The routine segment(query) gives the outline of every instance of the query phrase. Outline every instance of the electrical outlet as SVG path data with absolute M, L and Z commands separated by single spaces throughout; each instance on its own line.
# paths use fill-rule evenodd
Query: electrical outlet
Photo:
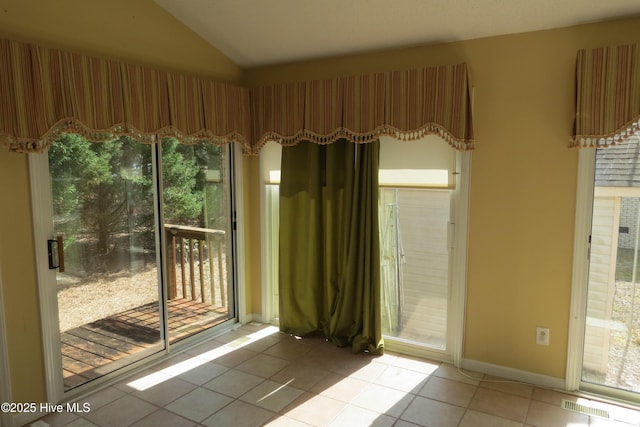
M 550 333 L 550 332 L 549 328 L 541 327 L 537 327 L 536 330 L 536 344 L 548 346 L 550 343 L 549 339 Z

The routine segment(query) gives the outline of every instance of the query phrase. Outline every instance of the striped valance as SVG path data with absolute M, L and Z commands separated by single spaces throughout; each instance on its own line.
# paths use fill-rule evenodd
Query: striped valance
M 149 142 L 164 136 L 174 136 L 187 144 L 206 138 L 217 144 L 236 142 L 241 144 L 245 153 L 255 154 L 271 139 L 288 146 L 304 140 L 325 144 L 344 139 L 359 142 L 370 142 L 383 135 L 405 140 L 418 139 L 428 134 L 438 134 L 456 149 L 464 150 L 473 149 L 473 133 L 467 69 L 465 64 L 281 84 L 250 89 L 186 75 L 7 40 L 0 39 L 0 144 L 20 152 L 37 152 L 47 148 L 62 132 L 76 132 L 95 142 L 122 134 L 133 135 L 140 140 Z
M 383 135 L 391 136 L 403 140 L 413 140 L 421 138 L 428 134 L 438 134 L 456 149 L 468 150 L 473 148 L 473 133 L 469 84 L 466 63 L 457 65 L 427 68 L 276 85 L 250 89 L 252 128 L 255 144 L 258 149 L 272 139 L 284 145 L 292 145 L 304 140 L 325 144 L 341 139 L 346 139 L 356 142 L 370 142 Z
M 576 147 L 606 147 L 620 142 L 633 136 L 640 136 L 640 53 L 637 45 L 626 45 L 622 46 L 593 49 L 585 49 L 578 52 L 576 67 L 576 113 L 572 145 Z
M 13 150 L 23 152 L 37 152 L 47 147 L 63 132 L 76 132 L 92 140 L 102 140 L 118 134 L 132 134 L 146 142 L 162 136 L 173 136 L 188 144 L 203 139 L 222 144 L 235 141 L 241 144 L 246 152 L 250 152 L 249 105 L 248 89 L 237 86 L 160 70 L 81 55 L 8 40 L 0 40 L 0 145 L 7 145 Z

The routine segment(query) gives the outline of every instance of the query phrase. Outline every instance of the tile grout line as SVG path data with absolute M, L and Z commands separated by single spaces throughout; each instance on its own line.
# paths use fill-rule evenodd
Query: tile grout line
M 273 414 L 265 423 L 275 422 L 282 417 L 286 417 L 302 424 L 309 425 L 307 421 L 287 417 L 285 409 L 298 399 L 293 400 L 278 411 L 255 405 L 249 401 L 240 400 L 242 397 L 267 381 L 271 381 L 280 384 L 285 380 L 274 380 L 273 378 L 280 374 L 288 368 L 304 362 L 304 359 L 314 355 L 314 353 L 322 353 L 321 348 L 316 346 L 293 358 L 287 357 L 279 355 L 268 354 L 267 352 L 285 341 L 276 341 L 258 351 L 246 348 L 255 354 L 249 358 L 238 363 L 232 367 L 223 365 L 227 370 L 213 377 L 211 381 L 228 372 L 245 373 L 249 375 L 256 375 L 250 372 L 238 369 L 241 365 L 261 355 L 265 355 L 286 361 L 287 365 L 281 367 L 275 372 L 266 377 L 259 375 L 261 381 L 244 392 L 238 397 L 230 396 L 225 393 L 205 386 L 207 382 L 199 384 L 187 380 L 183 380 L 193 385 L 194 389 L 174 398 L 168 403 L 161 405 L 148 400 L 151 396 L 136 395 L 136 390 L 126 387 L 115 387 L 119 384 L 113 384 L 109 386 L 123 395 L 100 405 L 99 409 L 127 396 L 139 399 L 153 406 L 153 411 L 134 421 L 126 420 L 129 426 L 142 421 L 156 413 L 163 410 L 194 423 L 198 426 L 205 426 L 206 420 L 220 413 L 231 405 L 239 403 L 246 404 L 252 407 L 268 411 Z M 527 395 L 518 390 L 495 388 L 490 387 L 491 380 L 482 381 L 484 377 L 479 379 L 473 378 L 478 384 L 472 384 L 474 388 L 466 405 L 459 405 L 434 397 L 422 396 L 420 393 L 427 384 L 434 379 L 439 378 L 465 384 L 470 384 L 461 378 L 436 375 L 436 371 L 446 365 L 448 369 L 441 371 L 441 375 L 445 375 L 448 370 L 449 363 L 438 362 L 436 369 L 429 372 L 424 371 L 419 365 L 413 364 L 414 358 L 407 358 L 407 363 L 396 363 L 395 359 L 388 361 L 390 363 L 380 362 L 387 369 L 391 367 L 414 373 L 426 374 L 424 382 L 419 386 L 415 386 L 409 392 L 391 387 L 389 388 L 401 391 L 410 397 L 404 409 L 395 416 L 373 409 L 369 410 L 378 414 L 378 418 L 385 415 L 389 416 L 393 425 L 400 423 L 414 424 L 403 419 L 408 410 L 418 397 L 449 404 L 463 409 L 461 416 L 455 426 L 460 427 L 465 425 L 464 420 L 475 411 L 482 414 L 518 424 L 522 427 L 526 425 L 528 418 L 535 412 L 532 404 L 537 402 L 550 403 L 545 400 L 535 398 L 537 385 L 527 384 L 532 387 Z M 226 404 L 199 422 L 188 418 L 166 407 L 197 389 L 216 392 L 231 399 Z M 483 410 L 476 410 L 469 408 L 483 390 L 500 393 L 507 395 L 518 396 L 527 399 L 526 406 L 522 404 L 524 416 L 521 422 Z M 343 365 L 331 365 L 334 369 L 326 368 L 327 373 L 341 377 L 350 378 L 360 369 L 372 363 L 378 363 L 375 358 L 371 360 L 352 364 L 350 359 Z M 356 396 L 362 392 L 358 392 L 346 402 L 344 407 L 337 412 L 325 425 L 333 424 L 339 416 L 350 407 L 368 409 L 368 407 L 352 404 Z M 323 380 L 317 380 L 305 388 L 291 387 L 302 391 L 301 396 L 307 392 L 311 398 L 304 400 L 306 401 L 322 394 L 310 390 Z M 354 378 L 367 383 L 367 387 L 376 384 L 375 381 L 383 375 L 384 369 L 375 374 L 362 377 L 368 379 Z M 83 421 L 93 424 L 91 420 L 79 414 L 75 414 L 76 418 L 63 424 L 66 426 Z M 425 359 L 417 359 L 418 361 L 425 360 L 435 365 L 436 362 Z M 334 357 L 333 349 L 327 353 Z M 285 348 L 278 348 L 278 352 L 285 351 Z M 590 424 L 594 418 L 590 416 L 588 420 Z M 337 360 L 346 355 L 339 354 Z M 199 357 L 191 353 L 191 357 Z M 332 397 L 326 397 L 330 399 L 337 400 Z M 292 376 L 298 377 L 291 372 Z M 387 387 L 381 383 L 380 386 Z M 57 426 L 61 424 L 53 423 Z
M 527 423 L 528 417 L 531 410 L 531 407 L 533 403 L 533 391 L 532 389 L 531 395 L 529 399 L 529 402 L 527 406 L 527 410 L 524 417 L 522 424 L 524 427 Z
M 478 384 L 475 384 L 475 389 L 473 394 L 469 400 L 468 404 L 466 406 L 462 416 L 457 425 L 459 427 L 462 423 L 465 417 L 465 416 L 469 410 L 469 406 L 472 404 L 473 400 L 477 394 L 480 387 L 481 380 L 479 380 Z

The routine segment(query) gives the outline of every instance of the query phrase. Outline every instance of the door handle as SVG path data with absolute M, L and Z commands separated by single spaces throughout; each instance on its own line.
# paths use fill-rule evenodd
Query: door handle
M 47 241 L 48 251 L 48 257 L 49 269 L 54 269 L 58 268 L 60 272 L 64 272 L 64 254 L 63 239 L 63 235 L 57 235 L 56 240 L 50 239 Z
M 57 248 L 59 264 L 59 272 L 64 272 L 65 270 L 64 255 L 63 236 L 64 235 L 61 234 L 57 235 Z

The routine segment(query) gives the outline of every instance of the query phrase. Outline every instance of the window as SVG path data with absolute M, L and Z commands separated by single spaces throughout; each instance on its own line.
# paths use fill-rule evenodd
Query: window
M 425 188 L 382 187 L 380 191 L 381 280 L 383 308 L 382 314 L 384 336 L 426 345 L 439 350 L 446 350 L 447 319 L 449 288 L 449 258 L 448 231 L 450 216 L 451 190 L 437 190 Z
M 462 168 L 466 179 L 469 160 L 469 154 L 458 153 L 437 136 L 431 136 L 416 142 L 401 142 L 389 137 L 381 138 L 379 182 L 380 186 L 381 284 L 383 295 L 383 332 L 387 341 L 384 346 L 410 353 L 436 352 L 436 357 L 454 360 L 461 347 L 462 331 L 462 314 L 466 259 L 466 223 L 467 187 L 458 171 Z M 260 152 L 263 254 L 263 321 L 278 322 L 278 211 L 281 146 L 271 141 Z M 459 223 L 457 237 L 455 223 Z
M 381 244 L 381 272 L 383 333 L 387 342 L 400 342 L 445 352 L 449 350 L 447 341 L 449 310 L 451 245 L 453 192 L 455 188 L 455 168 L 456 152 L 442 140 L 434 136 L 425 141 L 411 142 L 399 142 L 389 138 L 381 138 L 379 182 L 380 186 L 379 213 Z
M 576 226 L 577 244 L 573 295 L 574 303 L 572 310 L 577 311 L 577 299 L 585 304 L 571 325 L 575 331 L 570 350 L 570 359 L 579 361 L 569 375 L 579 372 L 579 378 L 569 378 L 573 381 L 569 386 L 631 400 L 637 399 L 640 382 L 640 371 L 632 361 L 637 359 L 640 349 L 637 337 L 639 332 L 637 288 L 640 245 L 640 223 L 638 217 L 640 202 L 640 180 L 636 169 L 640 156 L 640 144 L 631 138 L 611 147 L 592 150 L 581 150 L 577 225 Z M 574 337 L 579 334 L 581 342 L 577 343 Z
M 263 300 L 262 312 L 264 317 L 263 322 L 278 323 L 279 313 L 278 286 L 278 265 L 279 261 L 278 252 L 279 216 L 279 189 L 282 146 L 274 142 L 270 142 L 260 151 L 261 187 L 261 203 L 263 210 L 261 230 L 262 230 L 263 254 L 262 260 L 263 282 L 262 290 Z

